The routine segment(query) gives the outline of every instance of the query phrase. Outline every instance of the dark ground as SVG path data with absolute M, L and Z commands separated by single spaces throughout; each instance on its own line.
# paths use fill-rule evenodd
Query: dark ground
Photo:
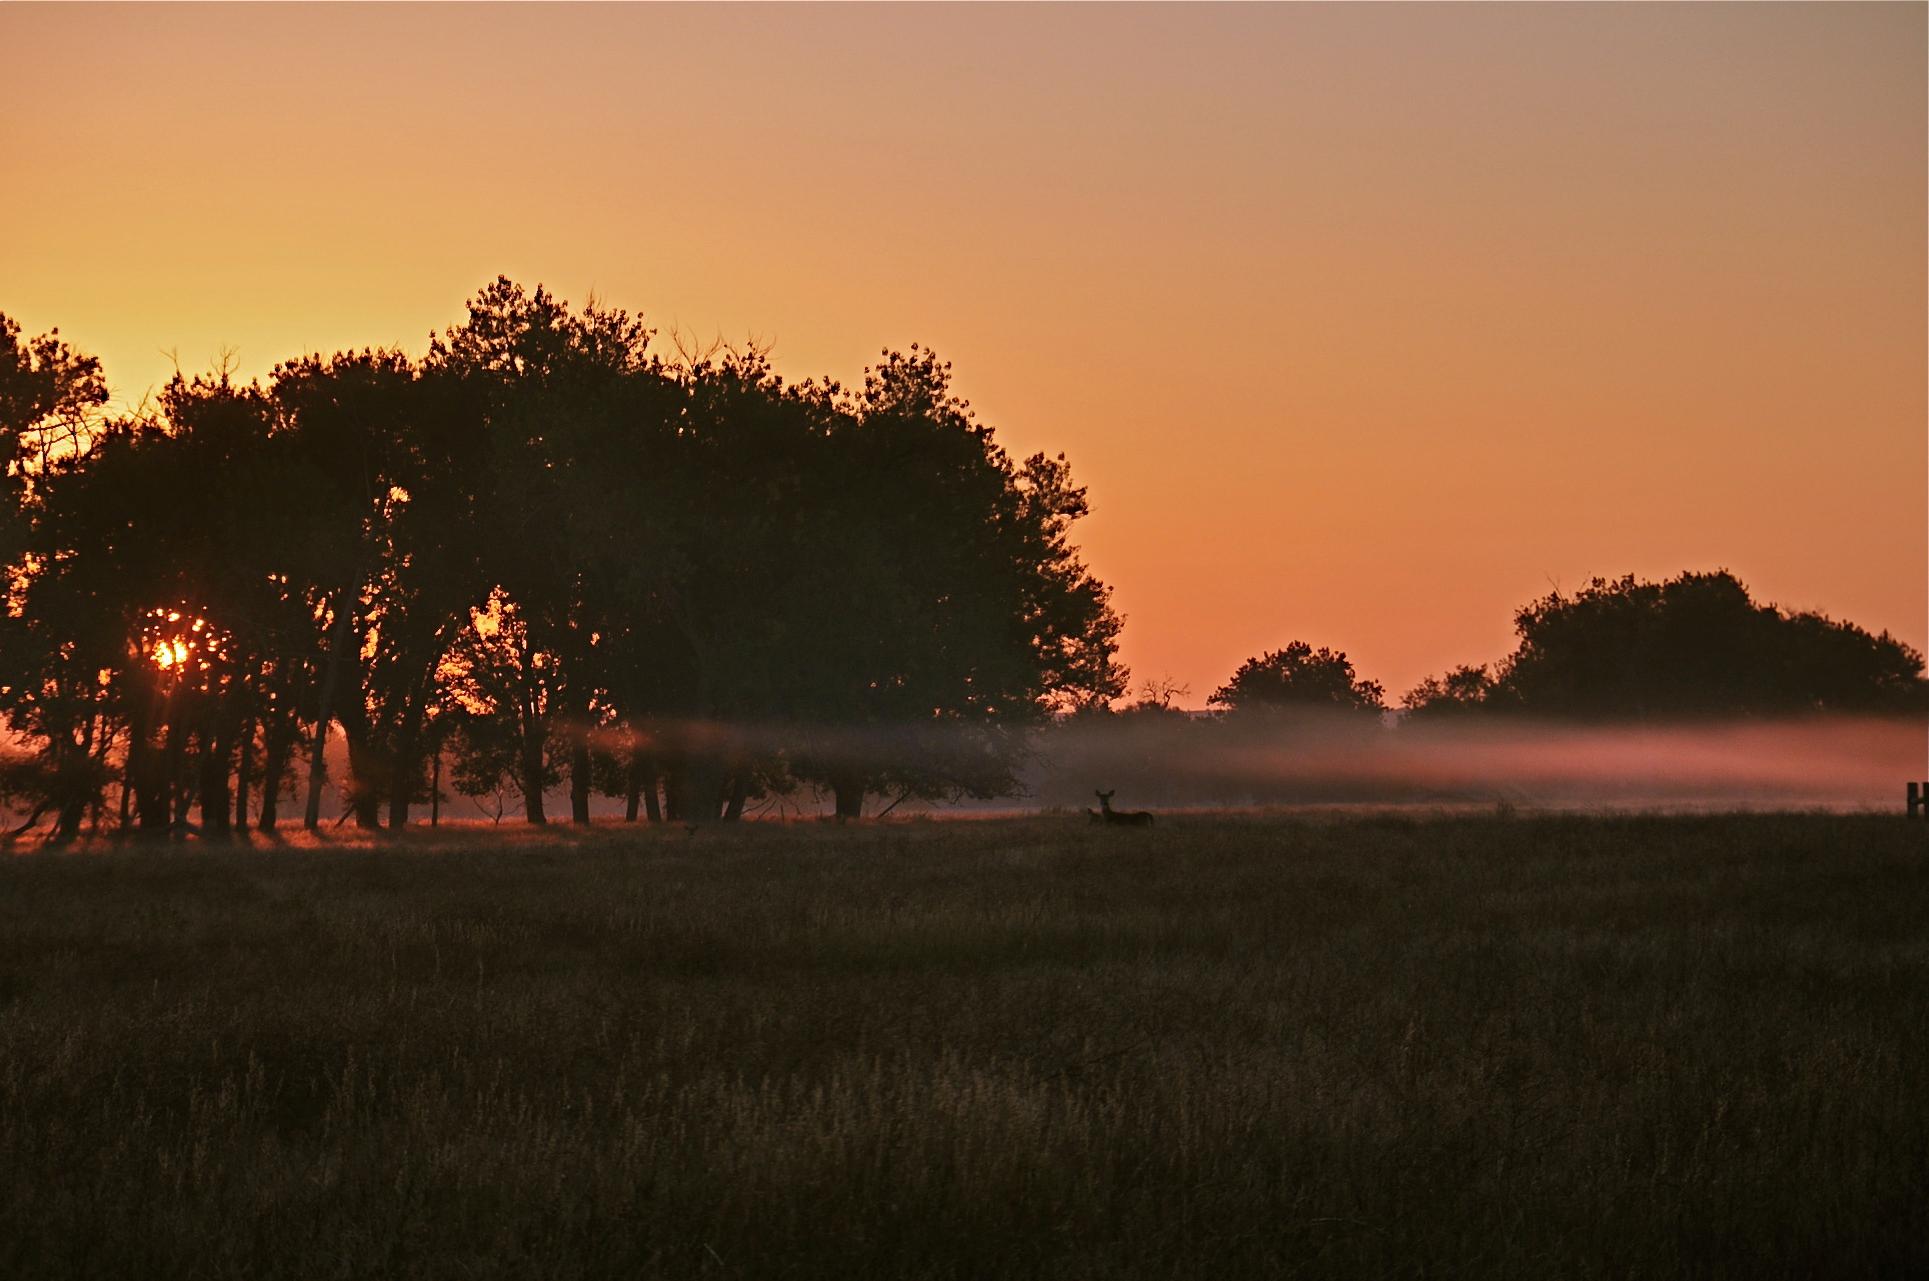
M 0 858 L 0 1277 L 555 1277 L 1913 1276 L 1929 1269 L 1929 823 L 1877 816 L 1311 818 L 1170 816 L 1151 832 L 1104 830 L 1073 819 L 573 833 L 496 843 L 483 833 L 376 848 L 121 851 Z

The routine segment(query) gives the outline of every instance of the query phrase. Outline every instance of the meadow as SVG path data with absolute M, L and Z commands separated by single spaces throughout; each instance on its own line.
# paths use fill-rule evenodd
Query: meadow
M 1081 817 L 572 831 L 513 837 L 419 830 L 391 843 L 91 850 L 0 857 L 0 1276 L 200 1278 L 527 1277 L 1896 1277 L 1929 1271 L 1929 823 L 1879 815 L 1581 816 L 1168 815 L 1150 832 L 1092 828 Z

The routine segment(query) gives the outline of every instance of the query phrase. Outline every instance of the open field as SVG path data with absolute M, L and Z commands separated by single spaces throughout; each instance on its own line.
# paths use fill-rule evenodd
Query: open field
M 0 858 L 0 1276 L 189 1277 L 607 1277 L 1904 1276 L 1929 1269 L 1929 824 L 1890 816 L 1488 817 L 1176 817 L 1146 833 L 1064 819 L 568 832 L 507 842 L 414 834 L 397 848 L 142 850 Z

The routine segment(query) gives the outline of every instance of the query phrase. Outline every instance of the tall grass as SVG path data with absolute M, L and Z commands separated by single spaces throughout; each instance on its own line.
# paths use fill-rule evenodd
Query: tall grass
M 1756 816 L 1710 818 L 1170 819 L 1146 833 L 1065 820 L 595 832 L 511 845 L 417 837 L 394 848 L 89 853 L 0 859 L 0 1276 L 554 1277 L 1907 1276 L 1929 1267 L 1929 825 L 1877 817 Z

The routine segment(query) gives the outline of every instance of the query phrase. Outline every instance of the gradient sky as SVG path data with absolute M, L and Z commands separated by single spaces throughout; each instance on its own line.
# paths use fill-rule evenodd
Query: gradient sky
M 1763 597 L 1925 641 L 1925 145 L 1925 8 L 1922 4 L 1226 7 L 0 7 L 0 309 L 100 355 L 124 399 L 232 350 L 245 376 L 302 351 L 390 343 L 415 352 L 495 273 L 640 311 L 661 329 L 769 339 L 785 374 L 855 377 L 883 346 L 928 342 L 954 362 L 959 386 L 1014 452 L 1066 451 L 1096 506 L 1080 540 L 1127 618 L 1124 657 L 1140 675 L 1189 683 L 1196 705 L 1245 657 L 1296 638 L 1340 648 L 1396 695 L 1429 672 L 1506 653 L 1515 605 L 1593 576 L 1731 567 Z

